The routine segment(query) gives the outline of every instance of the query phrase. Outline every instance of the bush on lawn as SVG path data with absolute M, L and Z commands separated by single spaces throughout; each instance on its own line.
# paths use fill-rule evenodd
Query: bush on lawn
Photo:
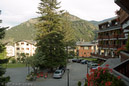
M 11 58 L 10 61 L 13 65 L 14 64 L 16 63 L 16 59 L 15 58 Z

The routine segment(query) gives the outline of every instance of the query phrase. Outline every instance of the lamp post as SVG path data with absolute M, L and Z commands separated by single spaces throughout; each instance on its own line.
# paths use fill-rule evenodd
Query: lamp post
M 28 74 L 30 73 L 29 62 L 27 62 Z
M 69 86 L 69 69 L 67 69 L 67 86 Z
M 88 63 L 87 65 L 87 75 L 88 73 Z

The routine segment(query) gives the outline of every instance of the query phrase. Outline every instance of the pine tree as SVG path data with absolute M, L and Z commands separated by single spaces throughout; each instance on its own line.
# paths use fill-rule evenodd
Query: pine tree
M 2 64 L 4 64 L 8 62 L 8 59 L 0 59 L 0 86 L 6 86 L 6 84 L 9 80 L 11 78 L 7 77 L 4 77 L 5 71 L 6 73 L 5 68 L 3 68 Z M 0 28 L 0 39 L 2 39 L 3 38 L 5 33 L 4 34 L 4 30 L 7 28 Z M 0 53 L 2 53 L 4 49 L 4 46 L 1 42 L 0 44 Z
M 38 31 L 37 38 L 37 47 L 38 45 L 37 52 L 37 56 L 39 52 L 42 53 L 42 62 L 45 62 L 41 64 L 40 65 L 39 63 L 40 67 L 44 67 L 44 66 L 51 69 L 58 67 L 61 65 L 65 65 L 66 63 L 66 54 L 63 41 L 64 37 L 63 29 L 63 25 L 62 23 L 63 21 L 61 16 L 62 16 L 63 11 L 59 11 L 59 8 L 61 8 L 57 5 L 61 4 L 56 1 L 58 0 L 41 0 L 40 6 L 38 7 L 39 11 L 38 13 L 41 14 L 41 17 L 39 17 L 39 23 L 37 24 L 36 25 Z M 39 59 L 38 57 L 37 59 Z
M 8 80 L 11 78 L 7 77 L 4 76 L 5 72 L 5 68 L 3 68 L 2 64 L 4 64 L 8 62 L 8 59 L 0 59 L 0 86 L 6 86 L 6 83 L 10 81 Z M 0 39 L 4 38 L 5 33 L 5 29 L 7 28 L 1 28 L 0 26 Z M 1 42 L 0 44 L 0 53 L 2 53 L 4 49 L 4 46 Z

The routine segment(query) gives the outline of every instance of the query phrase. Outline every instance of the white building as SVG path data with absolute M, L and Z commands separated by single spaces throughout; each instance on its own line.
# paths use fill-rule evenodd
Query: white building
M 36 48 L 35 43 L 36 45 L 36 42 L 28 40 L 20 40 L 22 41 L 18 41 L 14 44 L 15 50 L 15 58 L 19 58 L 17 57 L 22 53 L 23 53 L 27 56 L 33 56 L 33 55 L 35 52 Z
M 4 47 L 6 47 L 6 54 L 7 52 L 6 56 L 8 57 L 12 57 L 15 56 L 14 49 L 14 45 L 12 44 L 8 44 Z

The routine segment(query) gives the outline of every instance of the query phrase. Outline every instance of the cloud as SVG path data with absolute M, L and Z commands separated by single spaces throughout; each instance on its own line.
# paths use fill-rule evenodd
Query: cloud
M 62 8 L 67 10 L 69 12 L 86 20 L 97 20 L 99 21 L 104 19 L 107 18 L 115 16 L 115 10 L 119 9 L 119 8 L 114 2 L 114 0 L 73 0 L 75 1 L 71 0 L 58 0 L 62 2 L 61 4 Z
M 111 17 L 115 16 L 115 10 L 119 9 L 119 8 L 114 2 L 114 0 L 59 0 L 57 1 L 61 1 L 61 5 L 60 3 L 61 9 L 66 10 L 70 13 L 79 17 L 86 20 L 98 20 L 98 21 Z M 4 20 L 2 21 L 4 22 L 0 25 L 13 26 L 17 25 L 19 24 L 30 19 L 31 18 L 33 18 L 39 16 L 36 12 L 39 10 L 37 8 L 39 5 L 40 0 L 10 0 L 12 1 L 8 0 L 0 0 L 0 10 L 2 10 L 2 15 L 0 15 L 0 19 Z
M 25 21 L 26 21 L 31 18 L 36 17 L 38 16 L 36 12 L 37 11 L 38 11 L 37 9 L 39 1 L 40 0 L 10 0 L 12 1 L 8 0 L 1 0 L 0 7 L 1 11 L 2 9 L 2 14 L 0 15 L 0 19 L 4 20 L 3 21 L 2 25 L 7 25 L 7 22 L 9 27 L 10 25 L 13 26 L 21 23 Z

